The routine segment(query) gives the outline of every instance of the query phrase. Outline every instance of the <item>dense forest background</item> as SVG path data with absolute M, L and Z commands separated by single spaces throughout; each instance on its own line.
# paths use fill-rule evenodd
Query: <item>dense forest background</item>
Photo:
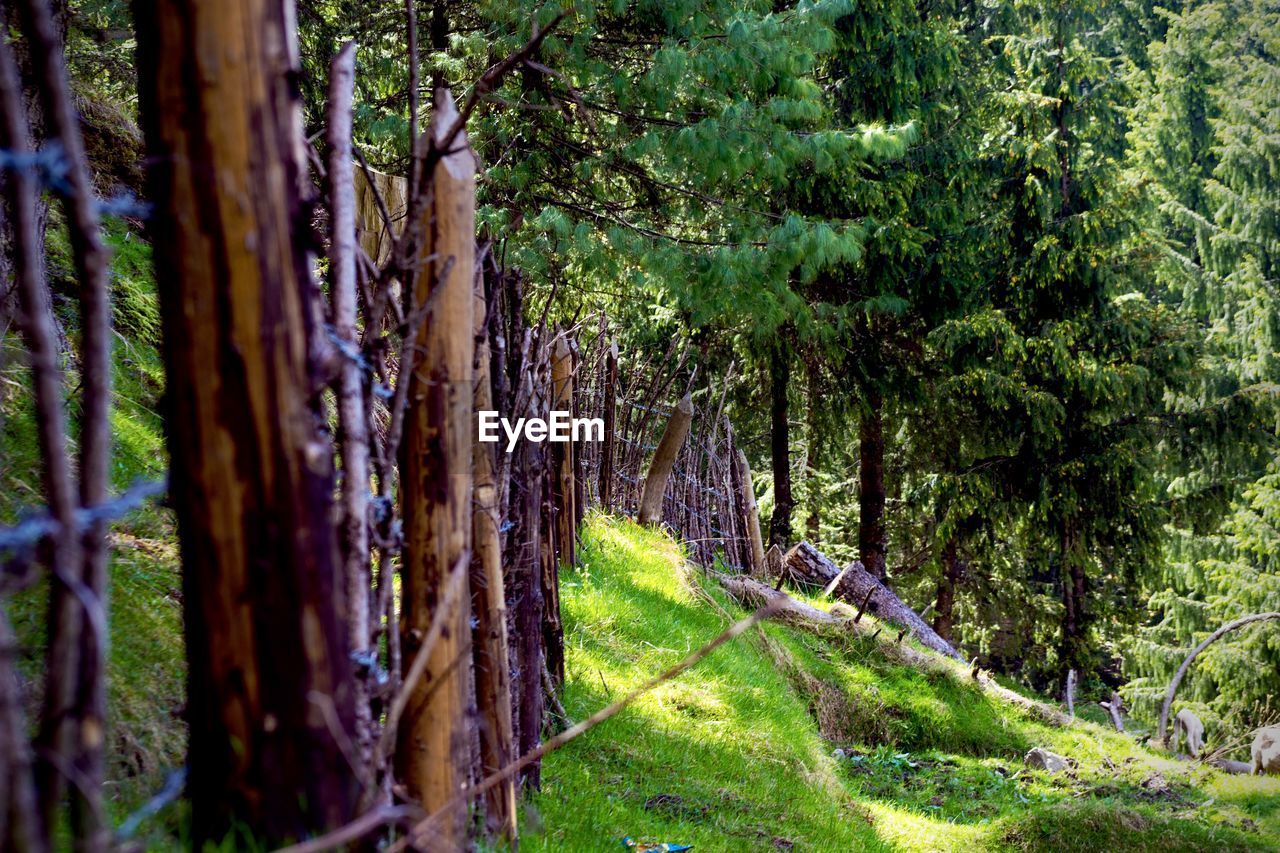
M 857 560 L 979 670 L 1048 700 L 1121 697 L 1132 727 L 1154 730 L 1169 681 L 1194 645 L 1235 618 L 1280 611 L 1280 12 L 1276 0 L 886 0 L 369 3 L 364 0 L 236 1 L 223 37 L 246 39 L 257 14 L 297 44 L 296 68 L 261 100 L 298 98 L 306 148 L 298 181 L 317 191 L 289 210 L 298 276 L 315 279 L 323 337 L 374 378 L 332 367 L 317 400 L 349 481 L 351 425 L 343 401 L 363 397 L 371 426 L 361 470 L 372 497 L 336 490 L 333 476 L 263 485 L 298 530 L 357 503 L 364 539 L 334 548 L 333 584 L 363 570 L 366 623 L 352 635 L 368 670 L 399 669 L 395 601 L 427 601 L 416 615 L 404 604 L 405 637 L 436 636 L 432 608 L 450 609 L 445 548 L 437 576 L 401 577 L 399 548 L 438 548 L 435 516 L 415 523 L 403 454 L 442 445 L 429 422 L 397 421 L 399 346 L 420 334 L 414 311 L 454 311 L 424 302 L 408 257 L 442 239 L 436 226 L 352 270 L 337 252 L 341 175 L 407 177 L 407 220 L 442 204 L 440 135 L 475 152 L 477 273 L 507 327 L 487 326 L 488 348 L 514 328 L 556 353 L 543 328 L 576 328 L 592 354 L 615 344 L 625 364 L 672 364 L 699 407 L 725 415 L 752 471 L 766 547 L 810 542 L 840 566 Z M 215 599 L 221 552 L 187 536 L 216 491 L 192 472 L 220 458 L 198 413 L 201 361 L 230 339 L 200 329 L 231 310 L 199 297 L 236 272 L 235 259 L 209 250 L 206 280 L 193 271 L 206 246 L 183 230 L 216 195 L 186 201 L 159 152 L 216 150 L 219 115 L 174 106 L 200 87 L 217 4 L 188 0 L 12 0 L 0 7 L 7 29 L 6 125 L 0 159 L 7 196 L 0 271 L 0 556 L 5 556 L 2 649 L 18 666 L 0 669 L 0 727 L 12 737 L 56 701 L 58 627 L 86 593 L 33 567 L 59 565 L 84 532 L 88 593 L 112 604 L 79 652 L 107 668 L 66 682 L 66 702 L 99 709 L 112 734 L 85 750 L 87 787 L 133 779 L 152 789 L 185 760 L 188 714 L 218 695 L 195 693 L 188 666 L 218 666 L 189 649 L 197 592 Z M 1235 737 L 1280 720 L 1280 624 L 1271 618 L 1228 633 L 1198 656 L 1178 695 L 1226 750 L 1249 748 Z M 46 717 L 32 761 L 45 842 L 101 836 L 103 802 L 89 795 L 67 830 L 54 815 L 65 791 L 48 756 L 65 736 Z M 325 609 L 310 567 L 264 592 L 263 608 Z M 298 650 L 328 644 L 301 695 L 341 680 L 337 638 L 298 627 Z M 369 801 L 346 791 L 346 809 L 261 831 L 281 843 L 342 824 Z M 53 436 L 38 385 L 56 364 L 67 401 L 65 435 Z M 23 272 L 34 263 L 18 204 L 28 202 L 48 303 L 24 297 Z M 378 701 L 363 694 L 357 748 L 383 752 Z M 196 839 L 218 838 L 239 814 L 233 797 L 192 823 Z M 334 136 L 334 80 L 351 67 L 350 134 Z M 244 427 L 221 423 L 233 441 L 274 420 L 249 406 Z M 283 564 L 308 564 L 299 539 L 266 554 Z M 303 145 L 283 119 L 269 127 L 283 150 Z M 225 795 L 203 776 L 186 782 L 194 800 Z M 436 772 L 382 757 L 429 789 Z M 278 384 L 315 375 L 280 356 Z M 440 251 L 419 258 L 440 282 L 450 274 Z M 531 733 L 502 748 L 538 747 L 543 698 Z M 72 108 L 81 143 L 70 147 L 62 107 Z M 267 184 L 249 206 L 265 211 L 278 188 Z M 582 550 L 600 560 L 600 520 Z M 531 366 L 511 358 L 512 394 Z M 291 403 L 282 391 L 278 423 L 294 424 Z M 517 279 L 521 303 L 493 295 Z M 50 489 L 75 474 L 81 496 Z M 47 308 L 44 351 L 31 330 Z M 64 444 L 71 473 L 48 463 Z M 551 665 L 548 701 L 565 685 Z M 75 507 L 111 509 L 73 522 Z M 575 545 L 555 551 L 568 571 Z
M 936 599 L 934 623 L 1006 672 L 1042 689 L 1059 689 L 1068 667 L 1124 688 L 1130 703 L 1147 714 L 1191 638 L 1240 614 L 1276 609 L 1280 590 L 1274 565 L 1276 354 L 1276 10 L 1266 3 L 877 3 L 752 8 L 736 2 L 577 7 L 541 45 L 539 64 L 495 90 L 470 131 L 483 165 L 480 220 L 536 288 L 552 288 L 566 317 L 606 306 L 633 352 L 686 335 L 704 372 L 739 366 L 729 408 L 761 481 L 770 542 L 815 541 L 839 561 L 857 557 L 922 609 Z M 353 3 L 299 4 L 309 132 L 321 129 L 326 62 L 345 38 L 360 41 L 356 142 L 377 169 L 407 174 L 402 12 Z M 424 9 L 424 73 L 466 82 L 561 10 L 503 3 Z M 1280 689 L 1280 645 L 1266 625 L 1208 650 L 1193 690 L 1216 715 L 1247 713 Z

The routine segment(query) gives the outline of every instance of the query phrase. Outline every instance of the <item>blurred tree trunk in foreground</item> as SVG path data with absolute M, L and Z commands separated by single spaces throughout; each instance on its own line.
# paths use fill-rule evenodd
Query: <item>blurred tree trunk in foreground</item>
M 351 740 L 353 701 L 347 633 L 340 623 L 341 587 L 331 504 L 334 491 L 330 445 L 321 435 L 316 410 L 315 293 L 309 248 L 310 206 L 302 134 L 293 4 L 288 0 L 136 0 L 140 99 L 149 152 L 153 237 L 164 327 L 171 485 L 182 548 L 189 676 L 190 780 L 194 841 L 220 840 L 238 825 L 252 827 L 257 841 L 281 841 L 339 825 L 352 816 L 356 778 L 341 748 Z

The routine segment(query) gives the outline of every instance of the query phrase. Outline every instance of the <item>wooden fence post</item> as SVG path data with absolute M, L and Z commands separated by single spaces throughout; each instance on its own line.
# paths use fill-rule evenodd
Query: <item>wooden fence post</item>
M 480 778 L 494 774 L 512 760 L 512 705 L 504 581 L 500 535 L 501 520 L 493 444 L 479 442 L 478 435 L 473 439 L 474 503 L 472 510 L 473 550 L 469 575 L 473 618 L 472 641 L 476 700 L 480 721 Z M 489 347 L 485 323 L 488 314 L 482 279 L 478 279 L 476 290 L 475 410 L 484 411 L 493 409 Z M 515 779 L 509 778 L 485 793 L 486 827 L 489 833 L 514 844 L 517 834 Z
M 182 553 L 188 666 L 188 723 L 193 846 L 222 839 L 235 827 L 252 826 L 258 842 L 266 845 L 311 835 L 348 822 L 355 807 L 357 778 L 346 763 L 353 728 L 352 663 L 344 626 L 329 441 L 317 428 L 318 375 L 309 359 L 318 330 L 310 302 L 315 291 L 307 242 L 309 204 L 293 18 L 279 2 L 148 0 L 138 3 L 139 89 L 149 155 L 149 199 L 157 210 L 149 220 L 165 334 L 166 406 L 172 489 Z
M 556 558 L 567 567 L 576 563 L 576 496 L 573 442 L 558 442 L 550 445 L 553 468 Z M 565 333 L 556 334 L 551 351 L 551 379 L 552 383 L 551 410 L 573 412 L 574 362 L 573 353 Z
M 607 513 L 613 509 L 613 491 L 616 418 L 618 367 L 618 346 L 616 339 L 611 341 L 606 355 L 603 394 L 603 405 L 604 437 L 599 475 L 599 492 L 601 505 Z
M 510 513 L 513 526 L 507 536 L 506 549 L 511 580 L 511 622 L 513 642 L 511 653 L 516 680 L 513 684 L 516 752 L 524 755 L 540 744 L 544 709 L 542 674 L 545 664 L 544 635 L 544 602 L 542 588 L 543 527 L 542 522 L 543 474 L 540 445 L 523 441 L 515 450 L 516 458 L 511 466 Z M 532 368 L 525 360 L 518 365 L 520 381 L 513 395 L 515 400 L 524 402 L 530 414 L 540 411 Z M 534 762 L 520 774 L 521 786 L 527 789 L 538 789 L 540 782 L 540 763 Z M 527 346 L 524 350 L 525 359 L 532 357 Z
M 464 135 L 459 135 L 434 168 L 432 201 L 418 226 L 424 231 L 415 291 L 416 306 L 431 305 L 417 336 L 418 361 L 411 374 L 401 464 L 404 541 L 401 635 L 406 676 L 438 608 L 443 606 L 455 571 L 466 571 L 471 543 L 473 407 L 472 365 L 474 356 L 475 160 Z M 469 599 L 458 597 L 429 656 L 425 674 L 416 684 L 405 684 L 411 695 L 399 725 L 396 755 L 397 777 L 428 814 L 449 803 L 469 780 L 471 747 L 467 716 L 470 667 L 456 665 L 457 660 L 469 661 Z M 448 89 L 436 91 L 436 109 L 429 131 L 432 144 L 441 144 L 458 114 Z M 439 824 L 441 846 L 457 850 L 466 844 L 465 810 L 458 810 Z
M 737 449 L 734 460 L 737 470 L 737 479 L 740 491 L 737 497 L 748 540 L 749 556 L 748 573 L 758 577 L 763 577 L 765 573 L 765 553 L 760 525 L 758 508 L 754 492 L 754 488 L 750 466 L 745 454 L 741 449 Z
M 542 495 L 541 512 L 543 530 L 540 569 L 541 591 L 543 606 L 542 634 L 545 665 L 554 685 L 562 685 L 564 676 L 563 625 L 561 620 L 559 590 L 560 523 L 565 514 L 558 500 L 560 469 L 554 451 L 541 453 L 542 481 Z M 554 385 L 550 377 L 550 366 L 544 362 L 551 357 L 547 347 L 539 346 L 539 359 L 542 364 L 539 373 L 541 386 L 538 416 L 546 416 L 554 406 Z M 541 686 L 541 672 L 534 676 Z
M 687 393 L 673 411 L 657 448 L 644 483 L 643 495 L 638 514 L 638 521 L 642 524 L 659 524 L 662 520 L 664 495 L 670 475 L 678 454 L 689 432 L 693 413 L 691 395 Z

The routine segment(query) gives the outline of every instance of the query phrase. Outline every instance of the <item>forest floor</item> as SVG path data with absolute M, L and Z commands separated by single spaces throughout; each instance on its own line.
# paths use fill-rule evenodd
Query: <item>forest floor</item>
M 1103 726 L 1085 720 L 1056 729 L 955 679 L 891 663 L 873 640 L 816 634 L 772 624 L 736 640 L 544 761 L 542 793 L 528 807 L 522 845 L 529 850 L 619 850 L 621 838 L 695 845 L 695 850 L 1280 850 L 1280 780 L 1230 776 L 1195 763 L 1170 760 Z M 679 546 L 665 535 L 596 514 L 585 527 L 580 567 L 562 576 L 568 671 L 564 703 L 567 716 L 578 721 L 713 638 L 743 612 L 685 561 Z M 1037 745 L 1072 759 L 1073 769 L 1056 775 L 1025 769 L 1023 755 Z

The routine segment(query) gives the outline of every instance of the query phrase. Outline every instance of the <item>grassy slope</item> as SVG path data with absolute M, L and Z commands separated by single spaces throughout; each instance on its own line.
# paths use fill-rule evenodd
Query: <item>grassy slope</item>
M 694 844 L 698 850 L 789 849 L 822 850 L 1081 849 L 1177 850 L 1280 849 L 1280 780 L 1234 778 L 1149 753 L 1132 740 L 1089 722 L 1055 730 L 952 679 L 890 664 L 870 643 L 770 626 L 764 635 L 743 637 L 545 761 L 543 791 L 531 804 L 525 847 L 534 850 L 609 850 L 622 836 Z M 740 610 L 684 572 L 678 547 L 662 535 L 598 516 L 585 529 L 581 567 L 563 577 L 569 676 L 564 705 L 571 718 L 580 719 L 716 635 Z M 1076 770 L 1056 777 L 1024 770 L 1020 757 L 1032 746 L 1042 746 L 1076 759 Z M 852 750 L 852 759 L 832 758 L 835 746 Z

